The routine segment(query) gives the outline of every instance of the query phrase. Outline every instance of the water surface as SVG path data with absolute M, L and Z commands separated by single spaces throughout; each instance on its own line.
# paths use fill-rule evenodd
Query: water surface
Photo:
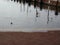
M 51 29 L 52 28 L 60 28 L 60 8 L 58 7 L 51 6 L 47 5 L 43 5 L 41 4 L 40 6 L 40 3 L 32 2 L 27 2 L 15 0 L 0 0 L 0 29 L 30 29 L 30 30 L 34 29 L 47 28 Z M 58 13 L 57 10 L 57 8 L 58 9 Z M 58 14 L 55 13 L 57 12 Z

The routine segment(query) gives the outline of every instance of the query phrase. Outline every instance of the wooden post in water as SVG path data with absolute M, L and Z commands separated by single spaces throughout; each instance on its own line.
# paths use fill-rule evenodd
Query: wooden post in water
M 40 10 L 42 10 L 43 6 L 43 0 L 40 0 Z
M 56 7 L 55 15 L 58 15 L 58 0 L 57 0 Z
M 49 22 L 49 5 L 48 7 L 48 11 L 47 20 L 47 25 Z
M 43 4 L 43 0 L 40 0 L 40 3 Z
M 48 7 L 48 11 L 47 20 L 47 25 L 49 22 L 49 14 L 50 4 Z M 47 2 L 50 3 L 50 0 Z
M 49 1 L 48 3 L 50 3 L 50 0 Z
M 34 3 L 34 8 L 36 8 L 37 1 L 35 0 Z

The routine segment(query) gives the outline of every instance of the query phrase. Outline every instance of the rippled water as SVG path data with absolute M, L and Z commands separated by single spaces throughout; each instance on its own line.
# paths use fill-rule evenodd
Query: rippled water
M 49 29 L 54 28 L 60 28 L 60 11 L 59 13 L 60 9 L 58 11 L 58 15 L 55 15 L 56 10 L 54 9 L 57 7 L 45 5 L 44 5 L 42 9 L 41 5 L 40 7 L 38 3 L 36 7 L 35 8 L 33 2 L 29 5 L 31 6 L 27 5 L 30 3 L 25 3 L 21 2 L 21 3 L 18 1 L 19 2 L 15 1 L 15 2 L 12 0 L 13 1 L 9 0 L 0 0 L 0 29 L 34 29 L 47 28 L 51 28 Z M 53 7 L 53 8 L 52 9 L 52 7 Z

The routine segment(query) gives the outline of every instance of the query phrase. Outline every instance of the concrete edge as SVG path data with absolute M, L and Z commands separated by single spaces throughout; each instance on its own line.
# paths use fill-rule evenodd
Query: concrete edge
M 0 32 L 43 32 L 54 31 L 60 31 L 60 28 L 42 28 L 38 29 L 36 28 L 34 29 L 0 29 Z

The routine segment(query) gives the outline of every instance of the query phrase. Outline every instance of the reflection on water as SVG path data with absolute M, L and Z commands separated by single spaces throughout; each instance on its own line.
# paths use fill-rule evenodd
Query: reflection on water
M 3 29 L 29 29 L 42 28 L 60 28 L 60 19 L 59 21 L 60 17 L 60 9 L 57 5 L 56 3 L 56 6 L 45 5 L 42 0 L 39 2 L 38 2 L 35 0 L 36 1 L 28 0 L 0 0 L 0 28 Z

